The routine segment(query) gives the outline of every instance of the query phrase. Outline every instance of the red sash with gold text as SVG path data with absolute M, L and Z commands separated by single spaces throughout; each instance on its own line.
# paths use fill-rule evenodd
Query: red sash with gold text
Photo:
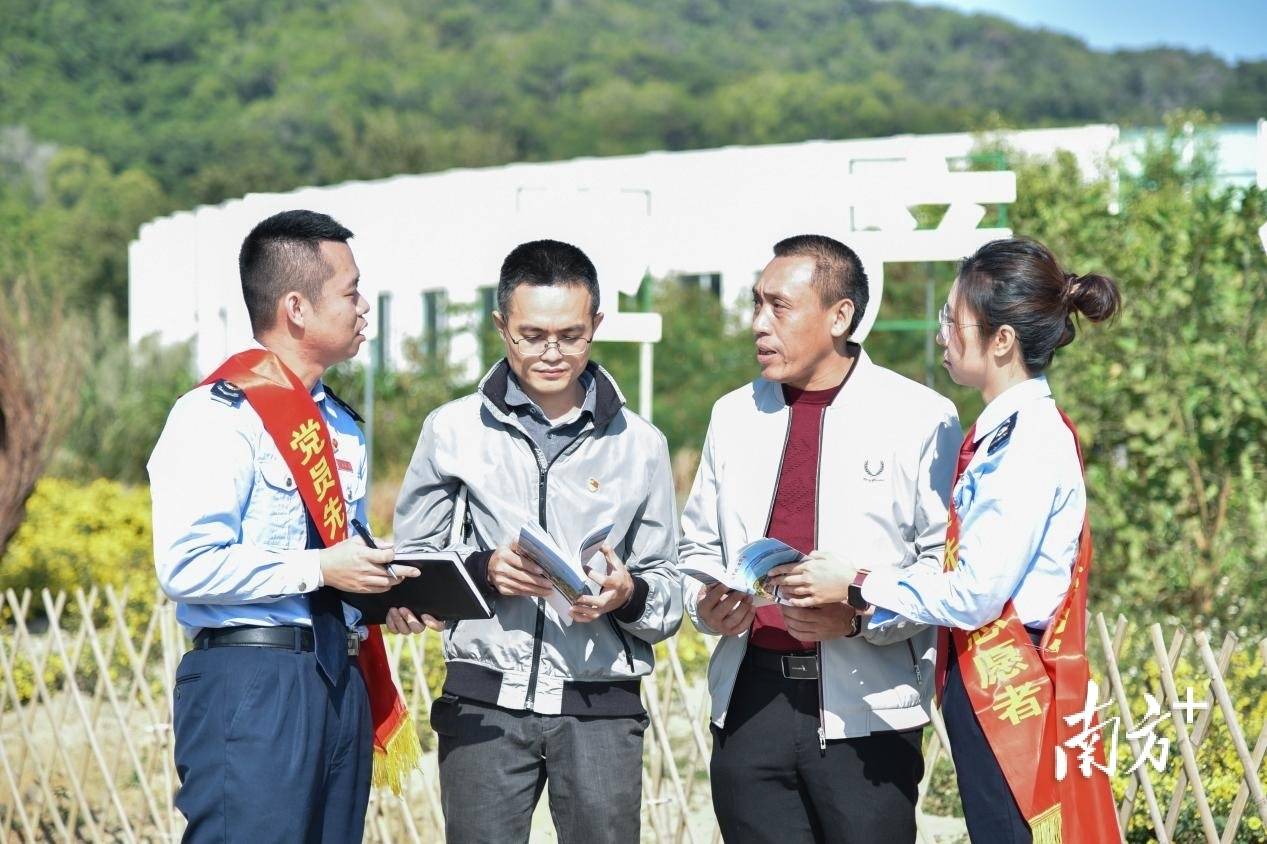
M 1036 650 L 1009 599 L 998 619 L 974 631 L 939 628 L 937 684 L 938 701 L 944 687 L 950 635 L 954 637 L 957 662 L 977 718 L 1021 812 L 1030 827 L 1035 844 L 1049 844 L 1120 841 L 1113 791 L 1104 767 L 1103 745 L 1095 743 L 1095 763 L 1088 778 L 1072 769 L 1057 781 L 1055 763 L 1059 741 L 1059 713 L 1070 715 L 1083 711 L 1090 673 L 1085 651 L 1088 577 L 1093 557 L 1089 515 L 1083 524 L 1071 585 Z M 960 522 L 952 501 L 947 532 L 944 571 L 953 571 L 958 561 Z M 956 474 L 956 484 L 972 454 L 974 431 L 969 431 Z M 1082 454 L 1076 430 L 1063 411 L 1060 415 L 1073 434 L 1081 466 Z
M 329 547 L 348 538 L 347 514 L 331 437 L 323 417 L 305 386 L 273 353 L 263 349 L 252 349 L 232 356 L 203 381 L 203 385 L 224 379 L 241 389 L 283 457 L 324 545 Z M 373 785 L 389 787 L 399 795 L 406 774 L 420 763 L 421 750 L 415 728 L 392 676 L 379 626 L 370 626 L 368 639 L 362 643 L 358 659 L 368 692 L 374 730 Z

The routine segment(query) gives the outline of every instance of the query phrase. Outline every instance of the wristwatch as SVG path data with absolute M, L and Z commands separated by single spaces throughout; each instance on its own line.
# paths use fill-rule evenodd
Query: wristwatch
M 870 609 L 870 604 L 863 598 L 862 591 L 862 586 L 866 578 L 870 574 L 869 570 L 863 569 L 859 569 L 856 573 L 855 578 L 848 588 L 847 595 L 847 603 L 858 611 L 862 612 Z

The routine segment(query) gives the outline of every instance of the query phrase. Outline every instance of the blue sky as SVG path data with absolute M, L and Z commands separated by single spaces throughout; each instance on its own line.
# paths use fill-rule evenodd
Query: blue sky
M 985 12 L 1008 18 L 1029 27 L 1039 26 L 1075 35 L 1097 49 L 1152 47 L 1160 45 L 1179 46 L 1194 50 L 1207 50 L 1229 60 L 1267 58 L 1267 0 L 1090 0 L 913 0 L 923 5 L 937 5 L 972 12 Z

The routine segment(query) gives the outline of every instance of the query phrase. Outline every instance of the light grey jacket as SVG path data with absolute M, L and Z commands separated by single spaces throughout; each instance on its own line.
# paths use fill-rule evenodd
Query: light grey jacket
M 477 665 L 501 673 L 498 706 L 557 715 L 564 682 L 629 680 L 650 673 L 655 662 L 651 645 L 676 633 L 682 617 L 681 587 L 676 565 L 678 526 L 667 442 L 659 430 L 630 410 L 613 379 L 595 363 L 588 365 L 596 380 L 595 412 L 580 434 L 549 464 L 504 401 L 509 366 L 503 359 L 485 375 L 476 393 L 443 405 L 427 416 L 396 505 L 394 529 L 397 554 L 446 548 L 467 556 L 511 542 L 525 521 L 539 520 L 563 551 L 574 553 L 582 539 L 597 526 L 614 523 L 608 542 L 633 575 L 646 583 L 645 609 L 635 621 L 617 621 L 613 615 L 563 628 L 538 599 L 488 593 L 495 616 L 488 620 L 466 620 L 451 625 L 444 635 L 445 662 Z M 465 486 L 469 525 L 457 546 L 448 543 L 456 499 Z
M 938 393 L 874 364 L 861 349 L 854 370 L 832 404 L 824 412 L 818 479 L 817 546 L 861 568 L 924 566 L 941 568 L 947 518 L 947 501 L 962 434 L 954 406 Z M 759 379 L 721 398 L 714 406 L 701 461 L 683 516 L 682 564 L 698 556 L 730 561 L 741 546 L 766 534 L 791 415 L 779 384 Z M 821 719 L 825 739 L 853 738 L 877 731 L 908 729 L 927 723 L 935 654 L 934 630 L 899 618 L 880 629 L 864 626 L 862 635 L 822 642 Z M 746 634 L 721 637 L 708 667 L 713 722 L 723 727 L 735 680 L 748 643 Z M 686 608 L 700 631 L 717 636 L 696 613 L 700 583 L 684 577 Z

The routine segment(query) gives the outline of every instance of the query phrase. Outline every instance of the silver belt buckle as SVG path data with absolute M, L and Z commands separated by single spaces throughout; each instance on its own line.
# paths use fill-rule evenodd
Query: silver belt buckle
M 783 676 L 788 679 L 807 680 L 815 680 L 819 678 L 818 661 L 816 656 L 784 654 L 781 659 Z
M 347 654 L 350 656 L 356 656 L 359 654 L 360 644 L 360 639 L 358 634 L 354 631 L 348 631 L 347 650 Z

